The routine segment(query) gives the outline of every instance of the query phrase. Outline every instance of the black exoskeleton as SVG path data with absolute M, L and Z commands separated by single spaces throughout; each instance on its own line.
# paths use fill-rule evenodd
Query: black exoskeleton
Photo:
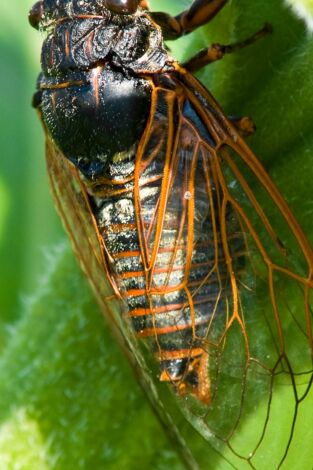
M 140 75 L 173 70 L 172 63 L 163 45 L 161 33 L 144 13 L 133 16 L 115 14 L 92 1 L 86 2 L 49 0 L 43 2 L 43 7 L 32 8 L 37 12 L 31 15 L 33 26 L 38 26 L 40 16 L 40 27 L 49 32 L 42 47 L 42 72 L 39 77 L 35 105 L 39 106 L 45 123 L 54 140 L 66 156 L 89 178 L 94 178 L 103 172 L 106 166 L 116 154 L 129 151 L 138 141 L 145 127 L 150 108 L 150 83 Z

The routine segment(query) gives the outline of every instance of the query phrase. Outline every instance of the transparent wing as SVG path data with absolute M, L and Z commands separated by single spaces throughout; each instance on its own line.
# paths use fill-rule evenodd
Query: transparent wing
M 110 259 L 97 226 L 90 204 L 87 189 L 78 171 L 64 156 L 47 135 L 46 140 L 46 153 L 47 167 L 52 191 L 57 209 L 61 217 L 72 244 L 77 257 L 92 286 L 103 313 L 117 339 L 132 365 L 135 369 L 142 385 L 146 383 L 145 379 L 141 377 L 145 372 L 143 361 L 136 353 L 136 340 L 128 326 L 128 323 L 123 321 L 126 309 L 120 295 L 110 268 Z
M 215 402 L 205 421 L 222 441 L 226 441 L 235 454 L 252 464 L 260 461 L 260 456 L 266 449 L 267 438 L 274 438 L 275 420 L 279 410 L 284 421 L 284 442 L 272 463 L 275 468 L 282 464 L 296 439 L 294 435 L 298 425 L 297 420 L 305 411 L 305 400 L 309 395 L 312 383 L 312 291 L 313 253 L 310 245 L 285 201 L 259 162 L 234 129 L 229 124 L 212 98 L 193 77 L 188 75 L 182 78 L 188 89 L 187 94 L 212 135 L 215 143 L 214 149 L 205 144 L 210 156 L 207 164 L 210 168 L 219 193 L 218 217 L 222 244 L 231 291 L 226 293 L 229 312 L 218 341 L 211 373 L 215 378 L 214 392 Z M 243 262 L 238 264 L 234 258 L 230 239 L 233 228 L 226 217 L 231 212 L 240 226 L 245 248 Z M 249 429 L 250 452 L 243 452 L 244 444 L 236 441 L 236 431 L 242 429 L 249 420 L 257 404 L 258 410 L 258 426 Z M 233 404 L 227 408 L 227 419 L 223 422 L 214 423 L 214 415 L 226 401 Z M 233 387 L 224 378 L 228 376 L 232 378 Z
M 183 404 L 187 416 L 202 434 L 228 446 L 232 453 L 252 465 L 266 448 L 266 440 L 273 437 L 273 421 L 281 408 L 285 407 L 284 422 L 284 443 L 273 464 L 275 468 L 283 462 L 291 447 L 302 404 L 308 396 L 312 382 L 312 289 L 313 255 L 311 247 L 283 198 L 256 158 L 224 116 L 216 103 L 203 87 L 190 74 L 180 73 L 176 86 L 163 80 L 154 85 L 151 117 L 137 154 L 135 181 L 135 198 L 141 253 L 147 275 L 147 294 L 150 300 L 150 312 L 140 312 L 148 318 L 142 336 L 155 338 L 160 362 L 181 359 L 188 361 L 185 371 L 179 379 L 185 385 L 189 369 L 194 367 L 195 357 L 207 354 L 208 359 L 196 370 L 204 385 L 210 384 L 211 403 L 203 408 L 190 397 Z M 247 433 L 246 439 L 238 441 L 235 436 L 252 420 L 257 407 L 258 419 Z M 202 399 L 199 387 L 195 394 Z M 177 388 L 177 380 L 171 379 Z
M 312 286 L 313 257 L 311 248 L 287 205 L 257 160 L 225 117 L 213 99 L 193 77 L 178 70 L 176 78 L 166 77 L 153 85 L 150 119 L 137 151 L 133 185 L 133 195 L 141 260 L 144 267 L 145 291 L 149 306 L 130 314 L 141 322 L 144 316 L 144 326 L 138 333 L 145 341 L 151 341 L 163 370 L 162 380 L 170 379 L 179 392 L 186 384 L 194 387 L 203 404 L 189 396 L 177 403 L 190 423 L 219 451 L 223 445 L 242 463 L 252 468 L 266 449 L 267 439 L 276 439 L 277 429 L 273 424 L 278 415 L 284 420 L 283 447 L 273 464 L 275 468 L 283 462 L 293 443 L 295 431 L 303 405 L 308 401 L 312 378 Z M 75 169 L 47 137 L 47 162 L 51 183 L 57 206 L 78 256 L 99 300 L 101 306 L 154 407 L 178 442 L 180 438 L 157 396 L 159 374 L 148 358 L 148 365 L 123 313 L 124 309 L 110 265 L 111 261 L 97 227 L 84 183 Z M 177 364 L 182 362 L 181 375 L 168 374 L 169 365 Z M 192 383 L 192 372 L 196 372 L 198 380 Z M 170 397 L 171 411 L 177 404 Z M 203 399 L 210 393 L 210 402 Z
M 98 230 L 89 200 L 87 189 L 75 167 L 66 159 L 46 133 L 46 159 L 49 178 L 56 206 L 72 243 L 75 253 L 83 268 L 93 289 L 104 316 L 134 371 L 137 379 L 156 413 L 185 461 L 190 465 L 194 465 L 194 460 L 172 421 L 170 414 L 166 413 L 156 391 L 155 385 L 158 381 L 158 377 L 155 373 L 151 376 L 151 365 L 146 362 L 144 354 L 138 346 L 138 342 L 126 318 L 127 310 L 124 303 L 116 289 L 116 284 L 109 267 L 110 259 Z
M 89 278 L 93 278 L 96 272 L 98 277 L 100 275 L 102 286 L 101 290 L 105 298 L 111 298 L 119 295 L 115 286 L 115 282 L 110 271 L 108 257 L 101 236 L 98 231 L 97 224 L 91 209 L 86 188 L 75 166 L 70 163 L 57 148 L 50 138 L 47 136 L 46 145 L 46 153 L 48 174 L 56 206 L 72 243 L 75 252 L 84 270 Z

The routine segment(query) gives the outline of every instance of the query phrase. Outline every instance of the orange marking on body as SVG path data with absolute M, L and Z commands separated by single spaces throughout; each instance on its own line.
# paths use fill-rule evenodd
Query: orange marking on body
M 137 228 L 135 223 L 122 223 L 118 224 L 113 224 L 106 228 L 105 226 L 105 229 L 106 233 L 120 233 L 120 232 L 136 230 L 136 228 Z
M 139 256 L 141 252 L 137 251 L 127 251 L 129 252 L 124 251 L 126 252 L 121 252 L 114 255 L 114 257 L 118 259 L 121 258 L 137 256 Z M 163 248 L 159 248 L 158 253 L 160 254 L 167 253 L 171 253 L 173 252 L 173 248 L 171 247 L 161 247 Z M 180 245 L 178 248 L 178 250 L 185 250 L 185 245 Z
M 169 267 L 163 268 L 155 268 L 153 274 L 155 275 L 168 273 L 170 269 L 170 273 L 184 270 L 184 265 L 180 265 L 176 266 L 174 265 Z M 122 279 L 126 279 L 136 277 L 140 277 L 144 275 L 144 271 L 128 271 L 130 272 L 125 272 L 120 274 L 119 277 Z M 212 260 L 207 262 L 197 263 L 191 265 L 191 270 L 195 270 L 200 268 L 203 267 L 208 267 L 212 264 Z M 194 283 L 189 283 L 190 287 Z M 168 281 L 168 279 L 166 283 L 167 285 Z
M 92 77 L 91 82 L 92 80 L 92 85 L 94 93 L 95 101 L 95 106 L 98 107 L 100 103 L 99 84 L 99 76 L 102 70 L 103 70 L 103 66 L 98 66 L 92 70 Z
M 139 316 L 154 315 L 161 313 L 180 311 L 184 309 L 189 307 L 188 302 L 183 303 L 170 304 L 160 307 L 150 308 L 152 309 L 144 308 L 137 308 L 129 312 L 128 315 L 131 317 Z M 193 301 L 194 305 L 200 305 L 208 302 L 209 301 L 215 301 L 218 296 L 216 294 L 212 294 L 212 295 L 204 297 L 200 300 Z
M 133 310 L 129 312 L 129 316 L 131 317 L 142 316 L 151 315 L 168 312 L 172 312 L 181 310 L 184 306 L 184 304 L 183 303 L 179 303 L 177 304 L 171 304 L 165 305 L 161 307 L 157 307 L 152 309 L 138 308 Z
M 66 30 L 65 33 L 65 54 L 66 58 L 69 58 L 70 54 L 70 34 L 69 30 Z
M 191 329 L 194 331 L 197 326 L 202 325 L 207 323 L 207 319 L 202 321 L 194 324 L 174 325 L 165 327 L 155 328 L 150 328 L 144 329 L 136 333 L 137 338 L 138 337 L 147 337 L 157 335 L 163 335 L 173 333 L 184 330 Z
M 194 281 L 188 283 L 186 288 L 185 281 L 183 281 L 178 284 L 171 286 L 156 286 L 148 290 L 147 288 L 139 289 L 134 289 L 126 290 L 127 297 L 135 297 L 147 294 L 152 295 L 164 295 L 178 291 L 184 290 L 188 299 L 188 303 L 190 304 L 190 308 L 192 309 L 192 298 L 194 294 L 191 294 L 189 287 L 195 287 L 199 286 L 203 287 L 208 284 L 212 283 L 209 279 L 201 278 L 201 279 Z M 217 283 L 218 281 L 216 278 L 213 283 Z
M 80 86 L 84 84 L 85 83 L 81 80 L 77 80 L 79 81 L 67 82 L 65 82 L 57 84 L 46 84 L 44 83 L 40 84 L 40 89 L 44 89 L 42 90 L 48 89 L 46 90 L 52 89 L 50 90 L 58 89 L 62 89 L 67 88 L 73 86 Z
M 93 30 L 92 32 L 89 36 L 85 44 L 85 52 L 88 57 L 90 57 L 92 54 L 92 47 L 94 39 L 95 32 Z
M 166 369 L 164 370 L 163 370 L 159 378 L 160 382 L 168 382 L 173 381 L 173 379 L 170 375 L 168 371 Z M 180 380 L 180 377 L 178 377 L 177 380 Z
M 132 175 L 122 180 L 111 180 L 103 178 L 97 180 L 96 185 L 90 184 L 90 187 L 92 190 L 93 195 L 100 197 L 111 197 L 118 196 L 124 194 L 132 193 L 132 188 L 126 187 L 116 189 L 111 186 L 123 186 L 130 182 L 134 179 L 134 175 Z M 148 179 L 148 177 L 145 181 L 141 181 L 140 185 L 140 189 L 144 188 L 143 187 L 162 179 L 162 175 L 156 175 Z M 103 188 L 102 184 L 106 184 L 110 187 L 106 188 Z
M 117 259 L 131 257 L 137 256 L 135 257 L 137 257 L 142 253 L 138 251 L 124 251 L 126 252 L 122 252 L 114 254 L 114 258 Z M 214 246 L 214 242 L 211 240 L 207 240 L 207 241 L 199 243 L 195 243 L 194 245 L 194 249 L 207 248 L 211 246 Z M 160 247 L 158 251 L 159 254 L 168 253 L 172 253 L 175 248 L 171 247 Z M 186 249 L 186 244 L 182 244 L 177 246 L 177 251 Z M 227 238 L 230 240 L 238 238 L 239 238 L 240 234 L 236 234 Z

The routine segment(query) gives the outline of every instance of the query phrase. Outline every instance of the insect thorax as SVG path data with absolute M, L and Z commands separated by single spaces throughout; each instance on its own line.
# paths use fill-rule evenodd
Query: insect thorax
M 42 47 L 42 73 L 39 78 L 38 85 L 40 92 L 39 103 L 43 118 L 50 133 L 62 151 L 86 176 L 93 177 L 104 171 L 105 166 L 115 154 L 129 150 L 139 139 L 142 134 L 149 114 L 151 89 L 148 81 L 141 76 L 173 70 L 172 61 L 164 47 L 161 32 L 144 14 L 135 16 L 122 16 L 109 14 L 98 17 L 85 18 L 79 15 L 61 17 L 71 7 L 73 11 L 74 3 L 64 2 L 63 8 L 59 3 L 59 18 L 52 21 L 53 27 L 42 25 L 49 33 Z

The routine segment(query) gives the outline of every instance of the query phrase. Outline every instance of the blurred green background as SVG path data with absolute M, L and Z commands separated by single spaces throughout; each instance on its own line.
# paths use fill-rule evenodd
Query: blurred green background
M 132 374 L 105 326 L 87 285 L 69 249 L 59 219 L 54 210 L 45 169 L 43 134 L 36 115 L 30 104 L 39 67 L 41 35 L 27 25 L 27 13 L 32 4 L 25 0 L 4 0 L 0 5 L 2 24 L 0 32 L 1 64 L 0 137 L 0 334 L 2 355 L 0 361 L 0 469 L 44 470 L 49 469 L 152 469 L 184 468 L 173 445 L 169 441 L 150 409 Z M 200 74 L 201 79 L 208 85 L 228 113 L 253 116 L 258 128 L 257 134 L 250 141 L 297 215 L 302 226 L 312 241 L 312 179 L 313 175 L 312 84 L 313 46 L 302 22 L 293 17 L 282 1 L 234 0 L 211 25 L 171 46 L 177 57 L 186 57 L 209 42 L 224 42 L 245 37 L 256 30 L 267 20 L 274 24 L 274 33 L 272 37 L 213 66 Z M 203 470 L 234 468 L 219 455 L 209 450 L 204 442 L 198 441 Z M 312 468 L 307 434 L 303 436 L 303 445 L 284 468 Z M 177 12 L 191 2 L 182 0 L 171 0 L 170 8 L 165 0 L 153 0 L 154 8 Z M 262 468 L 268 468 L 268 459 Z
M 62 233 L 58 219 L 52 205 L 45 171 L 43 138 L 36 114 L 31 106 L 31 98 L 40 64 L 40 34 L 28 26 L 27 17 L 30 3 L 26 1 L 13 2 L 5 1 L 1 3 L 1 16 L 3 23 L 0 34 L 1 62 L 1 125 L 0 216 L 1 269 L 0 274 L 1 291 L 0 304 L 2 322 L 11 321 L 18 318 L 21 308 L 21 294 L 29 294 L 34 291 L 44 267 L 43 248 L 61 239 Z

